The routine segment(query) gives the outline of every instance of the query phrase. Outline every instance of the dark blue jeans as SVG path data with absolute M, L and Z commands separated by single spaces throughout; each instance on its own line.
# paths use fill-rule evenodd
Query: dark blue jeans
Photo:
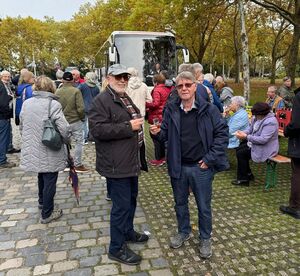
M 56 191 L 56 185 L 58 176 L 58 172 L 50 172 L 46 173 L 38 173 L 38 194 L 39 198 L 38 200 L 39 204 L 43 206 L 41 214 L 43 219 L 45 219 L 49 217 L 53 211 L 54 207 L 54 198 Z
M 109 187 L 111 199 L 112 199 L 112 206 L 110 218 L 110 230 L 111 240 L 109 248 L 109 252 L 112 254 L 116 254 L 120 250 L 124 243 L 126 239 L 131 237 L 133 235 L 134 231 L 133 223 L 137 200 L 138 190 L 138 177 L 130 177 L 126 178 L 107 178 L 107 183 Z
M 171 182 L 174 196 L 175 204 L 175 208 L 178 225 L 178 233 L 188 234 L 191 232 L 190 219 L 188 204 L 189 190 L 189 186 L 193 191 L 198 209 L 198 217 L 199 235 L 200 239 L 207 239 L 211 238 L 212 224 L 211 197 L 212 197 L 212 183 L 214 176 L 214 172 L 210 169 L 201 169 L 198 164 L 191 166 L 181 166 L 181 174 L 179 179 L 171 178 Z
M 10 137 L 10 121 L 6 119 L 0 119 L 0 165 L 4 164 L 7 162 L 6 151 L 7 153 Z

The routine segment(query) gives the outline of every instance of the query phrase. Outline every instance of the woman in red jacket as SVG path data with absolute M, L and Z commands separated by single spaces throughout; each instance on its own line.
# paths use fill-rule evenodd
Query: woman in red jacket
M 162 121 L 163 111 L 166 102 L 172 87 L 166 87 L 165 84 L 166 79 L 163 74 L 156 74 L 153 78 L 154 87 L 152 91 L 152 95 L 153 101 L 150 103 L 146 103 L 146 107 L 148 110 L 148 120 L 149 124 L 153 124 L 160 125 Z M 155 159 L 148 162 L 154 166 L 162 166 L 165 162 L 165 144 L 158 141 L 151 136 L 154 144 L 155 154 Z

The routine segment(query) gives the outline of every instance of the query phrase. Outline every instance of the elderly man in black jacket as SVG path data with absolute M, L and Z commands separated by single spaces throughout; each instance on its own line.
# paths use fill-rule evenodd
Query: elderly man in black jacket
M 3 82 L 1 80 L 0 82 L 0 168 L 10 168 L 16 166 L 14 163 L 11 163 L 7 161 L 6 153 L 7 151 L 10 139 L 10 120 L 13 116 L 13 100 L 12 96 L 8 95 L 6 88 Z
M 199 249 L 201 258 L 209 258 L 212 254 L 211 243 L 212 221 L 211 201 L 212 193 L 212 183 L 215 173 L 227 169 L 229 166 L 226 154 L 226 150 L 229 138 L 228 129 L 226 122 L 221 116 L 219 110 L 213 105 L 204 100 L 203 98 L 196 94 L 196 80 L 194 76 L 191 72 L 184 71 L 179 74 L 176 79 L 176 87 L 178 91 L 178 98 L 170 103 L 166 106 L 161 127 L 154 125 L 150 125 L 150 132 L 160 140 L 168 142 L 167 155 L 168 170 L 171 180 L 175 203 L 175 209 L 178 226 L 178 233 L 173 237 L 171 237 L 170 248 L 180 248 L 190 237 L 191 229 L 188 204 L 189 186 L 193 191 L 198 208 L 200 245 Z
M 107 79 L 108 85 L 104 92 L 95 97 L 88 115 L 91 135 L 95 141 L 97 158 L 96 161 L 96 169 L 101 175 L 106 177 L 109 188 L 112 201 L 112 205 L 110 223 L 110 229 L 111 239 L 108 258 L 130 265 L 138 265 L 141 261 L 141 257 L 129 249 L 126 245 L 127 242 L 142 243 L 147 242 L 148 236 L 134 231 L 133 222 L 136 206 L 138 190 L 138 176 L 140 173 L 140 169 L 147 170 L 145 158 L 145 151 L 142 126 L 143 122 L 138 109 L 133 103 L 129 96 L 125 92 L 128 82 L 129 74 L 125 66 L 119 64 L 115 64 L 109 67 Z

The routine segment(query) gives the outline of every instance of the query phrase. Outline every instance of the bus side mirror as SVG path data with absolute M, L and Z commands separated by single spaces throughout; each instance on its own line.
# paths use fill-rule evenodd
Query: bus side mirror
M 113 63 L 117 62 L 116 61 L 116 47 L 112 46 L 113 47 L 109 47 L 109 61 Z
M 189 63 L 189 50 L 185 48 L 182 49 L 183 53 L 184 63 Z

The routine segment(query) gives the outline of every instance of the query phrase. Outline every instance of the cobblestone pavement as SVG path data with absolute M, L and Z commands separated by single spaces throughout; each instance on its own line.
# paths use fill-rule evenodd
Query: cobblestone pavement
M 265 192 L 263 188 L 265 165 L 253 165 L 256 181 L 249 187 L 233 187 L 229 181 L 234 178 L 235 163 L 231 157 L 232 170 L 216 175 L 214 183 L 213 213 L 214 217 L 213 240 L 213 257 L 209 260 L 202 260 L 198 255 L 197 216 L 193 195 L 190 201 L 191 219 L 193 231 L 192 237 L 182 248 L 174 250 L 169 248 L 169 237 L 176 232 L 176 219 L 174 214 L 172 193 L 165 166 L 157 168 L 150 167 L 149 173 L 143 173 L 140 179 L 139 203 L 136 214 L 135 224 L 138 231 L 148 230 L 152 235 L 147 245 L 130 245 L 131 248 L 140 253 L 144 258 L 140 266 L 122 265 L 108 259 L 107 254 L 109 239 L 109 214 L 111 203 L 105 200 L 106 192 L 105 182 L 94 169 L 95 159 L 94 145 L 90 144 L 84 147 L 84 164 L 93 169 L 88 173 L 80 174 L 80 207 L 76 204 L 71 187 L 68 184 L 67 173 L 59 173 L 55 203 L 65 211 L 62 218 L 45 226 L 39 223 L 40 216 L 37 206 L 37 178 L 35 174 L 26 174 L 17 167 L 12 169 L 0 170 L 0 276 L 25 275 L 151 275 L 155 276 L 182 275 L 300 275 L 300 243 L 300 222 L 279 213 L 278 206 L 288 200 L 290 170 L 288 165 L 279 165 L 278 186 L 271 191 Z M 153 157 L 152 143 L 147 137 L 148 157 Z M 9 160 L 19 163 L 19 154 L 9 155 Z M 16 131 L 14 138 L 19 147 L 19 138 Z

